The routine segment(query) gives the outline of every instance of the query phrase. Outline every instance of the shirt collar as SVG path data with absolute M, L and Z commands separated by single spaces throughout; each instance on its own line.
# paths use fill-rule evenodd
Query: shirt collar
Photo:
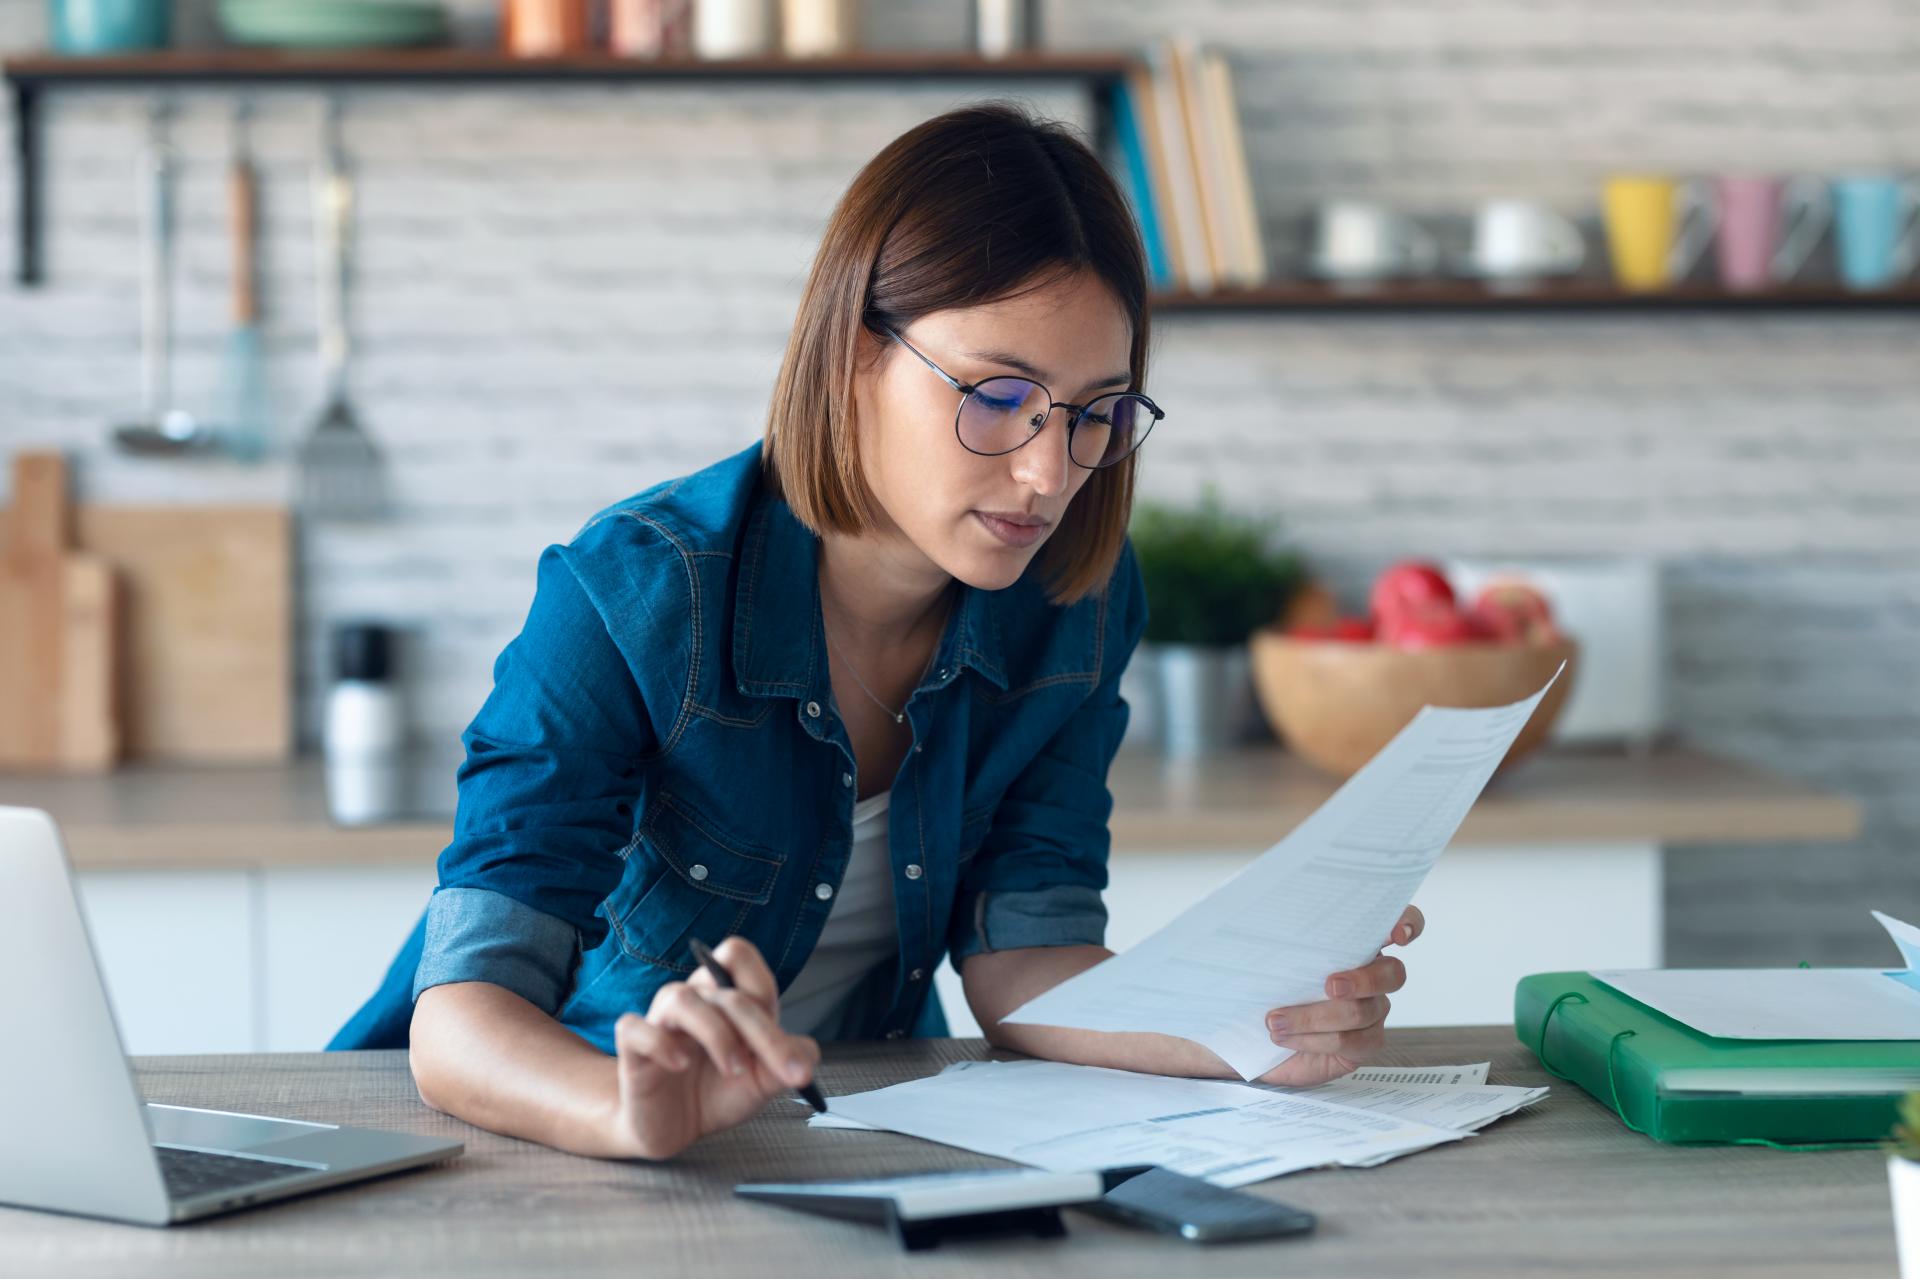
M 830 686 L 825 658 L 817 573 L 818 536 L 798 519 L 785 500 L 759 487 L 742 541 L 735 589 L 732 660 L 739 691 L 764 696 L 820 697 Z M 960 599 L 950 616 L 927 676 L 927 687 L 941 687 L 958 677 L 961 666 L 971 666 L 1003 692 L 1010 686 L 1002 669 L 1001 592 L 982 590 L 962 582 Z M 798 623 L 805 618 L 806 639 L 799 638 Z

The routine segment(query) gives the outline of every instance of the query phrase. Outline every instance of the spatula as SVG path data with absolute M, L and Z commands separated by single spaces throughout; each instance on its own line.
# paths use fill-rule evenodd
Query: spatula
M 343 161 L 338 133 L 337 107 L 329 105 L 318 188 L 319 274 L 321 350 L 326 406 L 299 450 L 301 512 L 310 519 L 371 520 L 387 513 L 380 451 L 359 423 L 348 398 L 349 338 L 346 315 L 346 298 L 350 273 L 350 233 L 353 205 L 353 184 Z

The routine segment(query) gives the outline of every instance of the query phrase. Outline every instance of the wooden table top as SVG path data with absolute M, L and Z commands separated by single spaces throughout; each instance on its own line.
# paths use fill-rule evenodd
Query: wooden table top
M 395 789 L 404 815 L 369 825 L 339 826 L 330 819 L 323 766 L 314 756 L 270 767 L 128 767 L 107 776 L 0 776 L 0 804 L 46 808 L 59 820 L 75 865 L 87 867 L 430 865 L 451 838 L 456 758 L 418 754 Z M 1494 780 L 1466 819 L 1455 842 L 1463 846 L 1617 843 L 1701 844 L 1851 839 L 1861 827 L 1857 800 L 1681 746 L 1666 746 L 1639 757 L 1612 750 L 1547 749 Z M 1116 802 L 1109 822 L 1114 855 L 1211 849 L 1260 851 L 1282 836 L 1332 794 L 1338 783 L 1276 746 L 1253 746 L 1181 762 L 1137 749 L 1122 750 L 1108 776 Z
M 1000 1166 L 1000 1161 L 894 1134 L 806 1128 L 805 1108 L 780 1099 L 743 1127 L 712 1137 L 667 1164 L 591 1160 L 480 1131 L 418 1102 L 402 1052 L 135 1058 L 139 1084 L 150 1100 L 426 1133 L 465 1140 L 467 1153 L 449 1164 L 165 1230 L 0 1208 L 0 1269 L 11 1278 L 104 1276 L 407 1275 L 697 1276 L 842 1279 L 846 1275 L 976 1276 L 1149 1275 L 1421 1276 L 1734 1275 L 1886 1279 L 1896 1268 L 1885 1158 L 1872 1150 L 1793 1153 L 1748 1146 L 1666 1147 L 1630 1131 L 1573 1085 L 1550 1078 L 1505 1026 L 1392 1030 L 1382 1062 L 1415 1066 L 1492 1061 L 1491 1083 L 1552 1085 L 1550 1097 L 1470 1138 L 1370 1168 L 1298 1172 L 1249 1189 L 1317 1212 L 1317 1232 L 1301 1238 L 1205 1248 L 1120 1227 L 1069 1210 L 1067 1238 L 950 1244 L 910 1257 L 879 1229 L 820 1219 L 732 1197 L 735 1181 L 889 1175 L 926 1170 Z M 984 1053 L 979 1039 L 828 1044 L 821 1082 L 830 1096 L 931 1074 L 947 1062 Z

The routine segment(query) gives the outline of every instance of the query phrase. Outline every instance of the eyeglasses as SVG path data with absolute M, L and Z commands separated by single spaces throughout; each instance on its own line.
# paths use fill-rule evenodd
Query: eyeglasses
M 956 414 L 956 432 L 962 445 L 975 453 L 990 456 L 1005 454 L 1023 446 L 1043 430 L 1054 407 L 1067 408 L 1068 455 L 1074 463 L 1090 470 L 1113 465 L 1134 452 L 1165 413 L 1147 396 L 1129 391 L 1102 395 L 1081 406 L 1055 401 L 1046 387 L 1022 376 L 996 375 L 969 386 L 952 377 L 887 324 L 885 330 L 963 396 Z

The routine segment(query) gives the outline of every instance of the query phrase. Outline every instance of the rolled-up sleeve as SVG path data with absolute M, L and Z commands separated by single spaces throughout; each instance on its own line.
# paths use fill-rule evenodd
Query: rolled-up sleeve
M 1140 570 L 1128 540 L 1109 586 L 1100 676 L 1094 688 L 1007 790 L 995 811 L 987 836 L 962 879 L 948 936 L 948 949 L 956 969 L 973 954 L 1014 948 L 1102 943 L 1108 916 L 1100 893 L 1106 887 L 1112 800 L 1106 777 L 1129 722 L 1130 708 L 1119 692 L 1120 679 L 1145 629 L 1147 608 Z
M 559 918 L 527 906 L 500 892 L 477 888 L 441 888 L 432 895 L 427 912 L 424 945 L 413 988 L 414 997 L 429 987 L 452 982 L 485 981 L 509 990 L 551 1014 L 559 1008 L 581 952 L 579 934 L 574 927 Z
M 607 928 L 597 909 L 620 880 L 622 851 L 632 838 L 642 767 L 657 744 L 643 691 L 581 575 L 577 544 L 547 547 L 540 557 L 535 595 L 522 630 L 497 657 L 492 692 L 462 735 L 466 756 L 457 771 L 458 798 L 453 840 L 439 855 L 439 883 L 429 903 L 422 953 L 412 995 L 446 982 L 483 981 L 505 987 L 552 1014 L 561 1006 L 582 953 L 601 942 Z

